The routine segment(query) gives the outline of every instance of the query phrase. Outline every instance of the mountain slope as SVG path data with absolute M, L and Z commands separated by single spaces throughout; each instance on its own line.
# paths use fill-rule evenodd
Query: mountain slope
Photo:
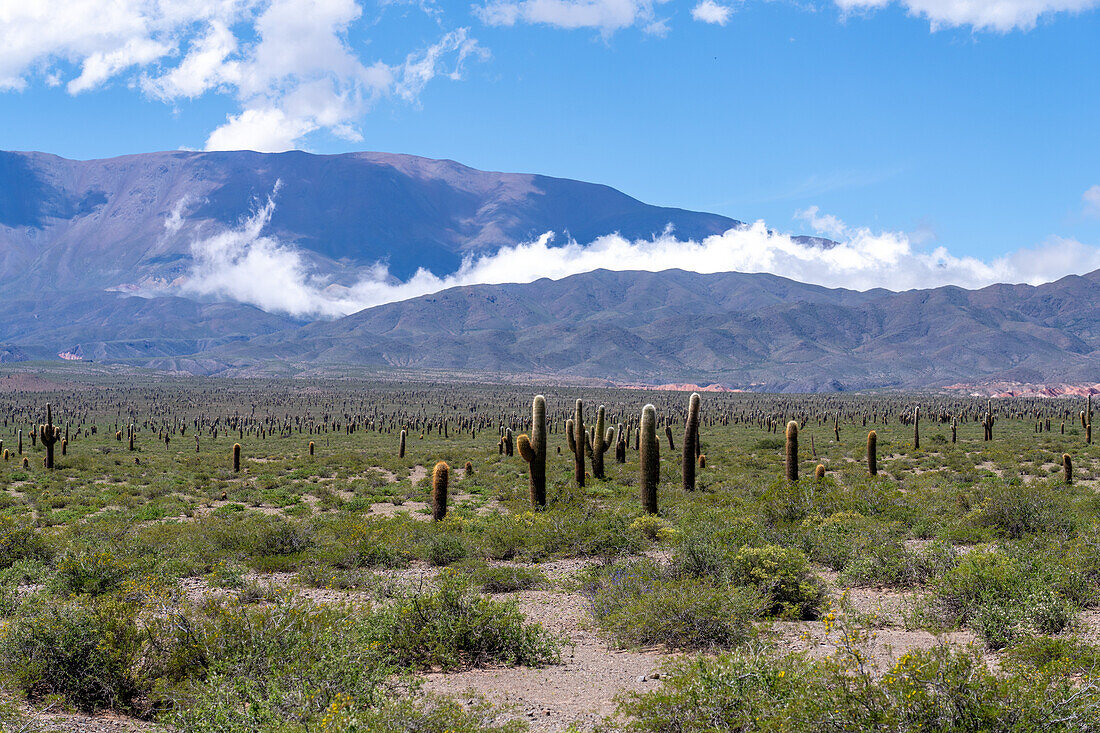
M 555 281 L 456 288 L 428 296 L 372 308 L 332 322 L 321 322 L 213 350 L 213 354 L 231 361 L 281 359 L 304 363 L 562 374 L 620 380 L 709 381 L 779 390 L 828 390 L 879 387 L 913 387 L 987 378 L 1050 381 L 1096 380 L 1100 364 L 1100 271 L 1039 286 L 997 285 L 974 291 L 953 287 L 903 292 L 830 290 L 773 276 L 730 273 L 703 275 L 675 270 L 657 273 L 596 271 Z
M 586 241 L 616 231 L 633 238 L 652 236 L 671 224 L 680 236 L 702 238 L 740 224 L 728 217 L 647 205 L 607 186 L 535 175 L 478 171 L 451 161 L 381 153 L 321 156 L 304 153 L 202 152 L 175 151 L 78 162 L 46 154 L 0 152 L 0 286 L 18 291 L 126 288 L 169 283 L 190 272 L 193 242 L 232 227 L 274 193 L 275 208 L 264 232 L 298 248 L 318 275 L 348 285 L 375 262 L 388 262 L 392 274 L 404 280 L 422 266 L 440 275 L 455 271 L 466 253 L 487 252 L 552 231 Z

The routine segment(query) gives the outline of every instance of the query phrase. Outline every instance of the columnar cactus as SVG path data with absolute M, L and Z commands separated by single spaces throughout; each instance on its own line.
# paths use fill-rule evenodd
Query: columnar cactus
M 815 478 L 819 481 L 824 478 L 826 472 L 825 465 L 818 463 L 815 469 Z
M 585 482 L 585 448 L 587 439 L 583 421 L 583 400 L 576 399 L 575 414 L 567 427 L 572 429 L 568 431 L 569 437 L 569 446 L 574 455 L 575 479 L 578 487 L 584 488 Z
M 620 464 L 624 464 L 626 460 L 627 437 L 624 431 L 624 424 L 619 422 L 616 429 L 615 454 L 616 462 Z
M 1072 461 L 1071 456 L 1066 452 L 1062 457 L 1064 477 L 1064 481 L 1067 485 L 1072 483 Z
M 445 461 L 440 461 L 436 465 L 433 471 L 432 480 L 432 516 L 434 521 L 442 521 L 445 517 L 447 510 L 447 502 L 449 475 L 449 466 Z
M 546 503 L 546 461 L 547 439 L 546 408 L 544 395 L 536 395 L 532 404 L 532 413 L 531 436 L 520 435 L 517 441 L 517 446 L 521 456 L 529 465 L 529 490 L 531 504 L 535 507 L 544 507 Z
M 46 424 L 39 425 L 39 437 L 46 450 L 45 463 L 45 468 L 49 469 L 53 469 L 54 465 L 54 447 L 60 436 L 60 428 L 52 424 L 52 411 L 51 406 L 48 402 L 46 406 L 47 416 Z
M 799 430 L 797 421 L 792 420 L 787 423 L 785 438 L 786 436 L 786 454 L 785 458 L 786 478 L 789 481 L 794 482 L 798 480 L 798 434 Z
M 1092 440 L 1092 424 L 1091 420 L 1092 416 L 1092 409 L 1091 404 L 1092 400 L 1092 396 L 1090 393 L 1087 397 L 1087 404 L 1085 414 L 1086 419 L 1085 430 L 1085 438 L 1086 444 L 1091 444 Z
M 670 425 L 666 425 L 665 429 L 665 433 L 669 446 L 670 452 L 675 452 L 675 447 L 674 440 L 672 430 Z
M 240 443 L 234 443 L 232 450 L 232 467 L 234 472 L 238 473 L 240 470 L 241 452 L 242 448 Z
M 598 409 L 596 424 L 591 434 L 587 438 L 586 451 L 591 460 L 593 478 L 600 479 L 605 478 L 604 467 L 604 456 L 614 438 L 614 432 L 612 428 L 605 428 L 605 408 L 602 404 Z
M 309 441 L 308 448 L 310 457 L 315 455 L 315 445 L 314 441 Z
M 643 407 L 638 433 L 639 437 L 639 458 L 641 477 L 641 499 L 644 511 L 650 514 L 656 514 L 658 510 L 657 491 L 660 469 L 660 447 L 656 432 L 656 409 L 652 404 L 648 404 Z
M 951 440 L 953 444 L 957 442 L 957 420 L 953 416 L 951 424 L 951 431 L 952 435 Z
M 699 420 L 701 401 L 699 393 L 692 393 L 689 399 L 689 406 L 686 421 L 684 439 L 682 447 L 682 486 L 685 491 L 695 491 L 696 458 L 698 452 L 699 430 Z
M 877 435 L 876 431 L 872 430 L 868 432 L 867 441 L 867 459 L 869 475 L 873 476 L 877 476 Z
M 399 437 L 399 458 L 404 458 L 405 454 L 407 433 L 406 429 L 401 429 Z
M 914 406 L 914 449 L 920 449 L 919 428 L 919 405 Z

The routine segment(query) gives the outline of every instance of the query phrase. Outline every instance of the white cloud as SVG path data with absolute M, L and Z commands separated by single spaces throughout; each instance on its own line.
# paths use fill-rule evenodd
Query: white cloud
M 475 14 L 486 24 L 500 26 L 511 26 L 517 23 L 543 24 L 565 29 L 597 29 L 606 37 L 619 30 L 638 25 L 649 34 L 664 35 L 669 30 L 665 20 L 656 18 L 654 7 L 666 0 L 492 0 L 486 4 L 474 7 Z
M 693 18 L 698 21 L 723 26 L 727 23 L 732 12 L 732 8 L 718 3 L 713 0 L 702 0 L 692 9 L 691 13 Z
M 461 285 L 533 281 L 545 277 L 556 279 L 597 269 L 658 271 L 675 268 L 704 273 L 732 271 L 774 274 L 822 286 L 861 289 L 880 287 L 896 290 L 933 287 L 950 284 L 971 288 L 1002 282 L 1039 284 L 1073 273 L 1082 273 L 1100 268 L 1100 248 L 1054 237 L 1035 248 L 1024 249 L 990 261 L 955 256 L 942 246 L 925 253 L 915 248 L 907 234 L 851 227 L 833 217 L 806 210 L 811 221 L 829 222 L 827 232 L 844 235 L 836 247 L 824 248 L 796 242 L 790 235 L 772 232 L 762 221 L 698 241 L 681 241 L 668 232 L 654 239 L 630 241 L 614 233 L 587 243 L 568 242 L 555 247 L 552 233 L 483 256 L 466 258 L 456 273 L 441 277 L 422 269 L 404 283 L 392 277 L 380 263 L 351 287 L 339 286 L 311 271 L 304 253 L 262 233 L 275 207 L 274 197 L 237 228 L 192 243 L 195 265 L 185 291 L 236 300 L 268 310 L 303 316 L 340 316 L 379 304 L 402 300 Z
M 207 139 L 207 149 L 244 148 L 275 152 L 300 145 L 304 136 L 320 129 L 349 140 L 361 139 L 355 124 L 379 100 L 390 95 L 412 103 L 428 82 L 439 75 L 458 80 L 468 57 L 483 58 L 487 55 L 465 28 L 445 32 L 437 42 L 393 65 L 364 59 L 348 40 L 348 33 L 363 13 L 358 0 L 39 0 L 0 5 L 0 89 L 22 89 L 37 76 L 51 86 L 68 76 L 67 89 L 72 94 L 91 91 L 117 79 L 137 84 L 146 95 L 167 102 L 199 97 L 211 91 L 232 96 L 239 107 Z
M 1100 217 L 1100 185 L 1094 185 L 1083 193 L 1082 198 L 1084 206 L 1084 213 L 1087 215 Z
M 969 26 L 976 30 L 988 30 L 1004 32 L 1032 29 L 1041 17 L 1062 12 L 1082 12 L 1100 6 L 1100 0 L 897 0 L 912 15 L 926 18 L 934 31 L 950 27 Z M 844 11 L 860 11 L 885 7 L 896 0 L 835 0 L 836 4 Z
M 807 222 L 816 234 L 823 235 L 838 240 L 846 235 L 847 227 L 844 222 L 834 215 L 830 214 L 820 214 L 818 206 L 812 206 L 794 213 L 796 219 Z

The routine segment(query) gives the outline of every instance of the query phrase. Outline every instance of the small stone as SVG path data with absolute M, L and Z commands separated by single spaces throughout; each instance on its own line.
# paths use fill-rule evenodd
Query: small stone
M 646 675 L 642 675 L 637 677 L 637 682 L 642 683 L 646 682 Z

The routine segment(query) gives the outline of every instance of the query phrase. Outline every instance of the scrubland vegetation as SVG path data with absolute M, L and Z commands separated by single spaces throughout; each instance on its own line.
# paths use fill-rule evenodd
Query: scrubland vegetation
M 66 729 L 65 715 L 114 710 L 136 727 L 185 731 L 495 731 L 588 729 L 654 732 L 867 730 L 1100 731 L 1100 456 L 1084 400 L 991 400 L 939 395 L 815 395 L 704 394 L 695 410 L 686 393 L 555 387 L 376 382 L 149 379 L 124 387 L 102 375 L 75 383 L 0 393 L 0 714 L 6 730 Z M 587 624 L 610 655 L 644 649 L 662 659 L 644 687 L 626 684 L 602 719 L 531 716 L 491 690 L 481 698 L 433 692 L 431 685 L 478 670 L 541 668 L 549 680 L 574 657 L 578 635 L 523 610 L 581 601 Z M 875 468 L 868 469 L 868 433 L 874 430 Z M 545 429 L 531 397 L 544 393 Z

